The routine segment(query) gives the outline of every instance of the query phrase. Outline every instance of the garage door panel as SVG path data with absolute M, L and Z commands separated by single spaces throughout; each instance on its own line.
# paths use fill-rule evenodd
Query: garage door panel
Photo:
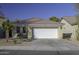
M 34 30 L 33 28 L 34 34 L 34 38 L 37 39 L 37 38 L 40 39 L 46 39 L 46 38 L 50 39 L 54 38 L 58 38 L 58 30 L 56 29 L 51 29 L 53 28 L 49 29 L 41 29 L 35 28 Z

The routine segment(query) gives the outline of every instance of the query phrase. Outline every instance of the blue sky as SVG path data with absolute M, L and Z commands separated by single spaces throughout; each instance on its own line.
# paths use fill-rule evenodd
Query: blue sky
M 24 3 L 26 4 L 0 4 L 1 8 L 0 9 L 1 10 L 5 13 L 5 17 L 6 16 L 12 20 L 15 20 L 17 18 L 21 19 L 25 19 L 33 17 L 42 18 L 47 19 L 52 16 L 60 17 L 65 16 L 74 16 L 75 14 L 74 4 L 62 3 L 64 4 L 58 3 L 53 3 L 45 4 L 47 3 L 39 4 L 29 3 L 31 4 L 27 3 Z

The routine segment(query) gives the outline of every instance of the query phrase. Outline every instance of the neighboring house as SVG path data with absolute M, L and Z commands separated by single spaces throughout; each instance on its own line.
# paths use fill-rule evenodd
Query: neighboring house
M 3 28 L 2 27 L 2 23 L 7 20 L 4 19 L 7 19 L 3 16 L 0 16 L 0 38 L 5 38 L 5 32 Z
M 2 23 L 7 20 L 6 19 L 4 16 L 0 16 L 0 27 L 2 27 Z
M 66 38 L 65 35 L 68 34 L 66 35 L 71 34 L 71 39 L 69 40 L 76 40 L 77 38 L 77 31 L 78 27 L 76 17 L 74 16 L 65 16 L 67 17 L 62 17 L 61 22 L 62 23 L 64 24 L 62 27 L 63 38 Z

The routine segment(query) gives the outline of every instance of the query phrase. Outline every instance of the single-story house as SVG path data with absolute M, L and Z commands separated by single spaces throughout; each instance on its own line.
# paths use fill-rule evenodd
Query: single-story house
M 14 34 L 15 33 L 22 33 L 23 35 L 23 27 L 26 27 L 25 31 L 26 35 L 27 38 L 30 39 L 62 39 L 62 37 L 61 26 L 64 24 L 57 22 L 53 22 L 49 20 L 46 20 L 38 18 L 30 18 L 28 19 L 22 20 L 18 22 L 14 22 L 15 26 Z
M 71 40 L 76 40 L 77 38 L 77 31 L 78 29 L 77 20 L 75 16 L 66 16 L 61 18 L 61 23 L 65 24 L 62 26 L 62 31 L 63 35 L 70 34 L 71 34 Z M 63 38 L 66 38 L 64 35 Z
M 28 26 L 28 39 L 62 39 L 62 37 L 61 26 L 64 24 L 57 22 L 53 22 L 49 20 L 39 19 L 41 20 L 37 19 L 39 21 L 29 23 Z

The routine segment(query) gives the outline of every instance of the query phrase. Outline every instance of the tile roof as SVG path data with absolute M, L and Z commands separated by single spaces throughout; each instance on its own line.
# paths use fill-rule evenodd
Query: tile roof
M 77 17 L 75 16 L 63 16 L 65 17 L 61 17 L 68 22 L 68 23 L 72 25 L 76 25 L 77 23 Z
M 41 21 L 34 22 L 29 24 L 29 26 L 36 27 L 58 27 L 64 25 L 62 23 L 58 22 L 53 22 L 49 20 L 39 20 Z
M 28 19 L 21 20 L 18 22 L 14 21 L 16 22 L 13 23 L 21 25 L 23 24 L 27 24 L 33 27 L 57 27 L 62 25 L 64 25 L 59 22 L 52 22 L 52 21 L 39 18 L 30 18 Z

